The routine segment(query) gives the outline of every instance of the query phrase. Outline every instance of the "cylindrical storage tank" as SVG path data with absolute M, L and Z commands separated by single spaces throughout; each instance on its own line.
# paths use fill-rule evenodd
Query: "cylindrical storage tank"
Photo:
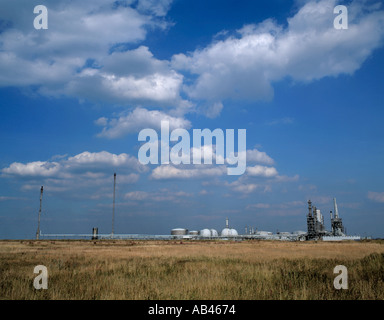
M 189 231 L 189 235 L 199 235 L 199 231 Z
M 210 229 L 211 233 L 211 236 L 214 237 L 218 237 L 218 233 L 217 230 L 213 229 Z
M 211 237 L 211 231 L 208 229 L 204 229 L 200 231 L 200 236 L 203 237 Z
M 188 231 L 187 229 L 181 228 L 176 228 L 171 230 L 171 235 L 187 235 Z
M 262 236 L 268 236 L 274 234 L 272 232 L 266 231 L 259 231 L 255 234 Z

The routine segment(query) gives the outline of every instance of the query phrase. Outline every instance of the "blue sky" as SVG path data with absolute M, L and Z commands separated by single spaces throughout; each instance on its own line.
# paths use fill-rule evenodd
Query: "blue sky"
M 306 230 L 307 200 L 311 199 L 324 215 L 326 226 L 330 230 L 329 212 L 335 196 L 348 233 L 383 237 L 384 213 L 384 132 L 383 125 L 384 7 L 381 1 L 191 1 L 187 0 L 91 1 L 74 2 L 66 0 L 33 2 L 25 0 L 10 1 L 0 0 L 0 238 L 33 238 L 36 233 L 40 186 L 45 186 L 41 227 L 43 233 L 90 233 L 94 226 L 102 233 L 111 233 L 113 173 L 117 173 L 115 233 L 168 234 L 175 226 L 191 229 L 215 228 L 221 231 L 228 216 L 231 226 L 242 232 L 247 224 L 260 230 L 283 231 Z M 247 170 L 242 176 L 227 176 L 224 165 L 143 165 L 138 160 L 138 133 L 145 128 L 152 128 L 159 132 L 162 119 L 170 121 L 171 129 L 240 129 L 247 129 Z M 348 30 L 335 30 L 333 8 L 340 3 L 348 8 Z M 48 8 L 48 29 L 35 30 L 33 9 L 39 3 Z

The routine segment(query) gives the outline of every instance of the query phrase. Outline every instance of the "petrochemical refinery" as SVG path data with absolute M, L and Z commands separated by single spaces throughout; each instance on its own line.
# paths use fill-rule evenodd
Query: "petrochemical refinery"
M 226 218 L 225 226 L 220 232 L 212 228 L 204 228 L 200 230 L 192 230 L 190 231 L 186 228 L 176 228 L 172 229 L 169 235 L 128 234 L 98 234 L 98 228 L 93 228 L 92 234 L 42 234 L 41 232 L 37 235 L 41 238 L 91 238 L 92 240 L 103 239 L 121 239 L 144 240 L 229 240 L 238 241 L 250 239 L 261 240 L 301 241 L 315 240 L 330 241 L 355 240 L 361 240 L 361 236 L 347 236 L 342 220 L 339 216 L 336 200 L 334 197 L 334 212 L 330 211 L 331 225 L 331 231 L 326 231 L 324 223 L 324 217 L 316 206 L 312 206 L 311 200 L 308 200 L 307 231 L 281 232 L 260 231 L 253 227 L 244 227 L 245 233 L 240 233 L 229 225 L 229 219 Z
M 226 218 L 225 226 L 219 233 L 216 229 L 210 228 L 204 228 L 199 231 L 195 230 L 190 231 L 186 228 L 175 228 L 171 230 L 170 234 L 166 235 L 130 234 L 114 234 L 115 207 L 116 173 L 114 173 L 113 197 L 112 218 L 112 229 L 110 234 L 98 234 L 98 228 L 92 228 L 92 234 L 42 234 L 40 227 L 40 219 L 42 207 L 43 187 L 41 187 L 40 198 L 40 207 L 38 217 L 38 225 L 36 235 L 36 239 L 45 238 L 91 238 L 92 240 L 103 239 L 135 239 L 140 240 L 145 239 L 150 240 L 169 240 L 174 239 L 197 240 L 245 240 L 249 239 L 270 240 L 297 241 L 315 240 L 330 241 L 353 240 L 361 240 L 361 236 L 348 236 L 342 220 L 339 215 L 336 198 L 333 199 L 333 212 L 330 210 L 331 227 L 331 231 L 326 230 L 324 222 L 324 217 L 321 212 L 317 207 L 312 205 L 312 201 L 308 199 L 307 231 L 281 232 L 260 231 L 253 227 L 245 226 L 245 233 L 240 233 L 229 225 L 229 219 Z
M 188 231 L 188 229 L 182 228 L 171 229 L 171 235 L 175 239 L 220 239 L 243 240 L 248 239 L 297 241 L 314 240 L 333 241 L 350 240 L 360 240 L 361 236 L 347 236 L 342 220 L 339 216 L 336 198 L 334 198 L 333 200 L 334 208 L 334 212 L 330 211 L 331 227 L 331 231 L 326 231 L 324 223 L 324 217 L 321 213 L 320 209 L 312 205 L 311 199 L 308 202 L 307 227 L 307 232 L 303 231 L 287 232 L 280 232 L 258 231 L 253 227 L 245 227 L 245 231 L 243 234 L 239 234 L 237 230 L 229 227 L 229 221 L 227 217 L 226 221 L 226 225 L 220 234 L 214 229 L 205 228 L 200 231 Z

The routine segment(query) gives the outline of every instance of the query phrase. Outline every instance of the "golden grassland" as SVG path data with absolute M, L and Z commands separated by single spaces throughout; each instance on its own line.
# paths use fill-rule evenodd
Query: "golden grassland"
M 0 299 L 55 299 L 59 300 L 77 299 L 133 299 L 211 300 L 298 299 L 302 300 L 313 299 L 384 299 L 384 242 L 378 241 L 345 242 L 341 243 L 317 242 L 245 241 L 240 242 L 224 241 L 133 241 L 117 240 L 91 241 L 57 240 L 53 241 L 7 240 L 0 241 Z M 48 270 L 48 290 L 36 290 L 33 286 L 33 281 L 36 276 L 33 272 L 35 265 L 45 265 Z M 348 269 L 348 289 L 336 290 L 332 284 L 337 275 L 332 272 L 336 265 L 345 265 Z

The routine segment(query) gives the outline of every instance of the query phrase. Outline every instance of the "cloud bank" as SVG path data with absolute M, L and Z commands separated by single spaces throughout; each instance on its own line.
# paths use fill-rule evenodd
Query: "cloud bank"
M 345 30 L 336 30 L 333 26 L 334 15 L 333 10 L 337 3 L 333 0 L 309 1 L 292 17 L 288 19 L 287 27 L 280 26 L 271 18 L 261 23 L 246 25 L 234 35 L 228 37 L 224 40 L 214 42 L 207 47 L 188 54 L 181 53 L 173 56 L 172 65 L 176 70 L 184 70 L 196 75 L 197 79 L 192 84 L 184 86 L 189 98 L 219 101 L 227 99 L 248 100 L 267 100 L 273 97 L 273 83 L 287 78 L 301 82 L 308 82 L 330 76 L 334 77 L 343 74 L 352 74 L 360 68 L 362 64 L 374 50 L 383 44 L 384 28 L 384 11 L 378 10 L 378 6 L 365 7 L 363 3 L 355 1 L 348 6 L 349 18 L 349 28 Z
M 118 117 L 105 122 L 100 137 L 117 138 L 135 131 L 139 126 L 131 124 L 133 120 L 146 112 L 151 120 L 170 118 L 183 128 L 189 125 L 186 115 L 191 112 L 196 112 L 210 118 L 219 117 L 227 99 L 236 101 L 253 100 L 269 100 L 273 98 L 275 83 L 286 79 L 305 83 L 328 77 L 353 74 L 376 49 L 383 45 L 384 31 L 384 12 L 380 3 L 373 5 L 359 1 L 353 1 L 348 5 L 349 25 L 348 30 L 337 30 L 333 27 L 335 0 L 310 1 L 306 3 L 281 26 L 271 18 L 259 23 L 245 25 L 240 30 L 222 32 L 224 39 L 219 41 L 213 36 L 212 44 L 189 53 L 176 53 L 167 60 L 159 60 L 143 42 L 153 30 L 166 30 L 174 26 L 166 19 L 173 0 L 79 1 L 61 0 L 44 2 L 49 11 L 49 30 L 34 30 L 33 25 L 33 4 L 26 0 L 4 1 L 0 16 L 0 86 L 5 87 L 33 88 L 39 94 L 52 97 L 72 97 L 100 103 L 124 106 L 127 110 Z

